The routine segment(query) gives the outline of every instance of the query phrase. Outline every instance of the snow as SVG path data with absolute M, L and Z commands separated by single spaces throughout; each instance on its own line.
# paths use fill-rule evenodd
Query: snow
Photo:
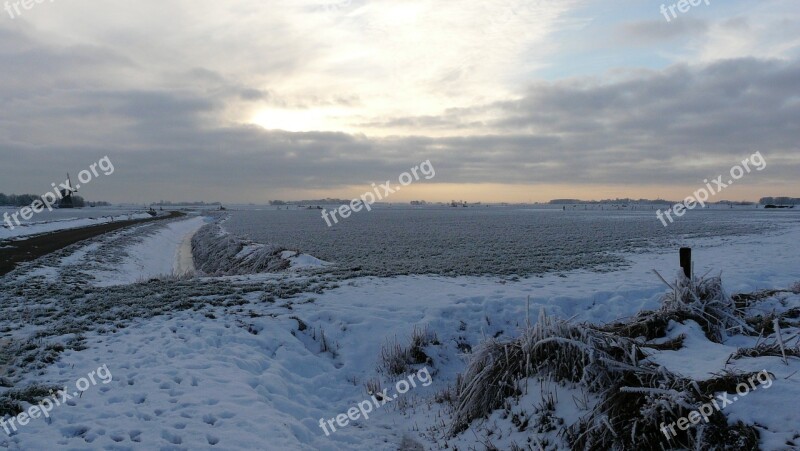
M 196 268 L 195 269 L 192 253 L 192 248 L 191 241 L 197 229 L 194 229 L 187 233 L 184 232 L 184 235 L 179 245 L 174 265 L 174 274 L 178 276 L 183 276 L 193 274 Z M 198 230 L 201 224 L 197 224 Z
M 249 244 L 244 246 L 240 252 L 238 252 L 234 258 L 239 260 L 244 259 L 250 256 L 254 252 L 262 248 L 264 245 L 257 244 Z
M 685 336 L 684 343 L 685 348 L 678 351 L 665 351 L 657 352 L 648 359 L 668 368 L 676 374 L 698 380 L 705 380 L 711 378 L 720 368 L 724 368 L 729 356 L 737 351 L 738 347 L 713 342 L 707 339 L 699 325 L 693 321 L 689 321 L 685 324 L 679 324 L 671 322 L 669 332 L 665 340 L 675 338 L 681 335 Z
M 93 218 L 78 218 L 50 221 L 22 223 L 20 226 L 16 226 L 12 229 L 6 224 L 0 224 L 0 240 L 11 239 L 19 239 L 41 234 L 46 233 L 107 223 L 115 221 L 150 218 L 151 216 L 146 213 L 133 213 L 113 216 L 108 216 Z
M 128 257 L 123 264 L 109 270 L 98 271 L 94 274 L 95 280 L 94 285 L 99 287 L 118 285 L 123 285 L 160 276 L 182 275 L 194 269 L 191 260 L 191 251 L 187 256 L 185 248 L 191 241 L 191 236 L 206 223 L 199 217 L 193 218 L 170 223 L 162 229 L 145 238 L 142 242 L 129 245 L 123 250 Z
M 511 338 L 524 326 L 528 296 L 532 319 L 540 309 L 559 317 L 602 324 L 656 307 L 665 288 L 652 269 L 669 278 L 677 265 L 677 250 L 625 256 L 633 263 L 624 270 L 603 274 L 581 271 L 527 278 L 408 276 L 388 278 L 367 277 L 338 281 L 336 287 L 281 296 L 274 287 L 284 284 L 304 286 L 317 276 L 295 271 L 201 279 L 233 285 L 235 295 L 221 294 L 229 302 L 170 312 L 147 320 L 134 319 L 124 327 L 84 332 L 86 350 L 65 349 L 59 360 L 27 374 L 17 383 L 46 382 L 74 387 L 75 381 L 104 364 L 113 373 L 113 382 L 92 387 L 72 403 L 54 408 L 50 421 L 35 420 L 7 438 L 0 428 L 0 447 L 11 449 L 272 449 L 323 450 L 358 449 L 438 449 L 446 443 L 453 449 L 483 448 L 477 438 L 486 428 L 495 432 L 491 442 L 501 450 L 526 441 L 531 431 L 521 432 L 498 411 L 451 440 L 444 439 L 448 414 L 443 405 L 433 402 L 433 396 L 448 387 L 464 369 L 465 351 L 488 337 Z M 649 358 L 682 375 L 704 379 L 724 369 L 775 372 L 774 386 L 754 392 L 726 408 L 729 419 L 760 425 L 764 449 L 781 449 L 800 432 L 796 408 L 785 401 L 800 398 L 800 359 L 790 359 L 788 367 L 777 357 L 725 361 L 739 346 L 752 346 L 755 338 L 734 337 L 723 345 L 710 342 L 695 323 L 672 324 L 669 337 L 685 334 L 687 347 L 679 351 L 654 351 Z M 96 289 L 135 282 L 189 267 L 175 262 L 185 257 L 186 241 L 205 224 L 203 218 L 191 218 L 112 235 L 67 251 L 53 266 L 35 267 L 8 276 L 20 280 L 47 280 L 47 276 L 95 259 L 99 264 L 90 268 Z M 714 242 L 707 239 L 693 243 L 697 273 L 723 270 L 723 281 L 730 292 L 749 292 L 765 288 L 785 288 L 800 279 L 800 225 L 779 233 Z M 395 381 L 377 370 L 381 348 L 391 342 L 406 343 L 415 325 L 436 332 L 440 344 L 424 348 L 432 360 L 432 386 L 414 388 L 400 399 L 328 436 L 319 427 L 319 419 L 330 419 L 367 398 L 365 382 L 378 379 L 385 388 Z M 511 410 L 522 415 L 524 405 L 540 405 L 551 392 L 558 400 L 555 415 L 573 422 L 593 407 L 597 399 L 576 387 L 560 386 L 530 379 L 527 392 Z M 326 263 L 291 250 L 280 253 L 295 268 L 319 268 Z M 761 307 L 767 310 L 800 304 L 800 295 L 786 295 L 783 300 L 769 299 Z M 8 315 L 0 322 L 17 336 L 27 330 Z M 104 248 L 124 255 L 119 265 L 103 264 Z M 241 249 L 236 259 L 247 259 L 257 248 Z M 130 303 L 136 303 L 135 289 L 131 288 Z M 329 348 L 323 351 L 322 334 Z
M 754 359 L 759 362 L 748 365 L 741 365 L 751 371 L 759 371 L 766 370 L 775 377 L 770 387 L 762 386 L 746 395 L 724 409 L 730 423 L 742 421 L 748 424 L 758 424 L 767 426 L 760 429 L 762 448 L 768 450 L 798 449 L 787 447 L 787 441 L 793 439 L 797 444 L 798 428 L 798 409 L 796 403 L 800 398 L 800 383 L 798 383 L 798 373 L 800 366 L 797 358 L 790 360 L 790 365 L 785 365 L 779 357 Z
M 281 258 L 289 260 L 292 269 L 296 270 L 321 268 L 330 264 L 308 254 L 302 254 L 295 251 L 283 251 L 281 254 Z

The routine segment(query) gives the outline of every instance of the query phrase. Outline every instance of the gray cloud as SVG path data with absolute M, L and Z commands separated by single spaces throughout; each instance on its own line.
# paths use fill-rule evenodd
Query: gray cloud
M 690 17 L 680 17 L 680 20 L 675 20 L 668 22 L 665 20 L 651 20 L 626 23 L 617 31 L 617 39 L 629 44 L 633 43 L 641 45 L 646 44 L 661 43 L 667 40 L 678 38 L 691 38 L 698 39 L 708 32 L 710 26 L 706 21 Z

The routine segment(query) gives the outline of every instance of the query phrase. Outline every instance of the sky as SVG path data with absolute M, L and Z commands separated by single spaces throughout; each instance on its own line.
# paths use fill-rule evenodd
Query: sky
M 800 3 L 795 0 L 703 0 L 681 13 L 675 2 L 636 0 L 291 0 L 139 0 L 45 0 L 41 3 L 0 2 L 0 192 L 41 194 L 107 155 L 115 170 L 84 185 L 79 193 L 91 201 L 135 202 L 199 200 L 241 203 L 332 197 L 353 198 L 429 160 L 437 176 L 415 182 L 388 200 L 531 202 L 560 198 L 598 199 L 619 197 L 683 199 L 758 151 L 768 163 L 763 171 L 752 171 L 712 199 L 755 200 L 763 196 L 800 196 Z

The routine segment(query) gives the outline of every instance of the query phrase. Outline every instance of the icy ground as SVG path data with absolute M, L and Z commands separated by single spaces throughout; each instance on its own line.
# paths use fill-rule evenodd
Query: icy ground
M 5 384 L 18 391 L 36 383 L 75 391 L 76 381 L 104 365 L 114 377 L 108 385 L 100 382 L 50 412 L 50 418 L 33 419 L 9 436 L 0 428 L 0 449 L 241 449 L 312 450 L 485 449 L 488 444 L 510 450 L 511 444 L 558 449 L 558 439 L 545 429 L 538 442 L 527 442 L 536 435 L 499 411 L 453 438 L 447 436 L 451 420 L 445 399 L 472 348 L 488 337 L 514 337 L 525 322 L 527 296 L 533 321 L 540 309 L 561 318 L 602 323 L 656 307 L 665 287 L 651 271 L 654 267 L 667 277 L 675 273 L 677 250 L 627 256 L 634 263 L 627 270 L 604 274 L 581 271 L 527 278 L 409 276 L 342 280 L 302 267 L 319 268 L 323 263 L 302 255 L 292 270 L 271 274 L 187 278 L 174 273 L 182 242 L 203 224 L 200 217 L 134 227 L 76 245 L 19 269 L 0 280 L 0 365 Z M 789 359 L 788 367 L 778 356 L 727 360 L 738 347 L 752 346 L 755 338 L 734 337 L 723 345 L 710 343 L 694 324 L 675 325 L 669 334 L 686 334 L 688 346 L 680 351 L 656 351 L 651 358 L 678 373 L 702 379 L 722 369 L 769 370 L 777 377 L 770 389 L 758 390 L 725 409 L 726 415 L 758 426 L 763 449 L 790 449 L 789 443 L 800 444 L 800 418 L 794 401 L 800 399 L 800 358 Z M 800 225 L 779 233 L 691 243 L 695 250 L 696 272 L 721 271 L 729 292 L 750 292 L 761 289 L 785 289 L 800 278 Z M 430 338 L 424 352 L 431 360 L 413 369 L 429 368 L 433 383 L 427 387 L 419 385 L 392 402 L 326 436 L 319 419 L 332 419 L 371 397 L 364 386 L 377 384 L 393 393 L 397 380 L 380 367 L 381 349 L 396 342 L 405 347 L 415 327 Z M 509 408 L 524 417 L 527 405 L 538 405 L 550 392 L 560 400 L 554 416 L 572 422 L 593 405 L 592 395 L 532 380 L 530 392 Z M 779 293 L 757 306 L 766 310 L 800 307 L 800 295 Z M 284 250 L 283 258 L 297 257 Z

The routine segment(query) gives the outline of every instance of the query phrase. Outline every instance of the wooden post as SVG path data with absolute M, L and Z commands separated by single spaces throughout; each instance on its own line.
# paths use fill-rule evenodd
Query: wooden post
M 684 247 L 680 249 L 680 265 L 682 268 L 686 277 L 690 279 L 692 278 L 691 271 L 692 267 L 691 248 Z

